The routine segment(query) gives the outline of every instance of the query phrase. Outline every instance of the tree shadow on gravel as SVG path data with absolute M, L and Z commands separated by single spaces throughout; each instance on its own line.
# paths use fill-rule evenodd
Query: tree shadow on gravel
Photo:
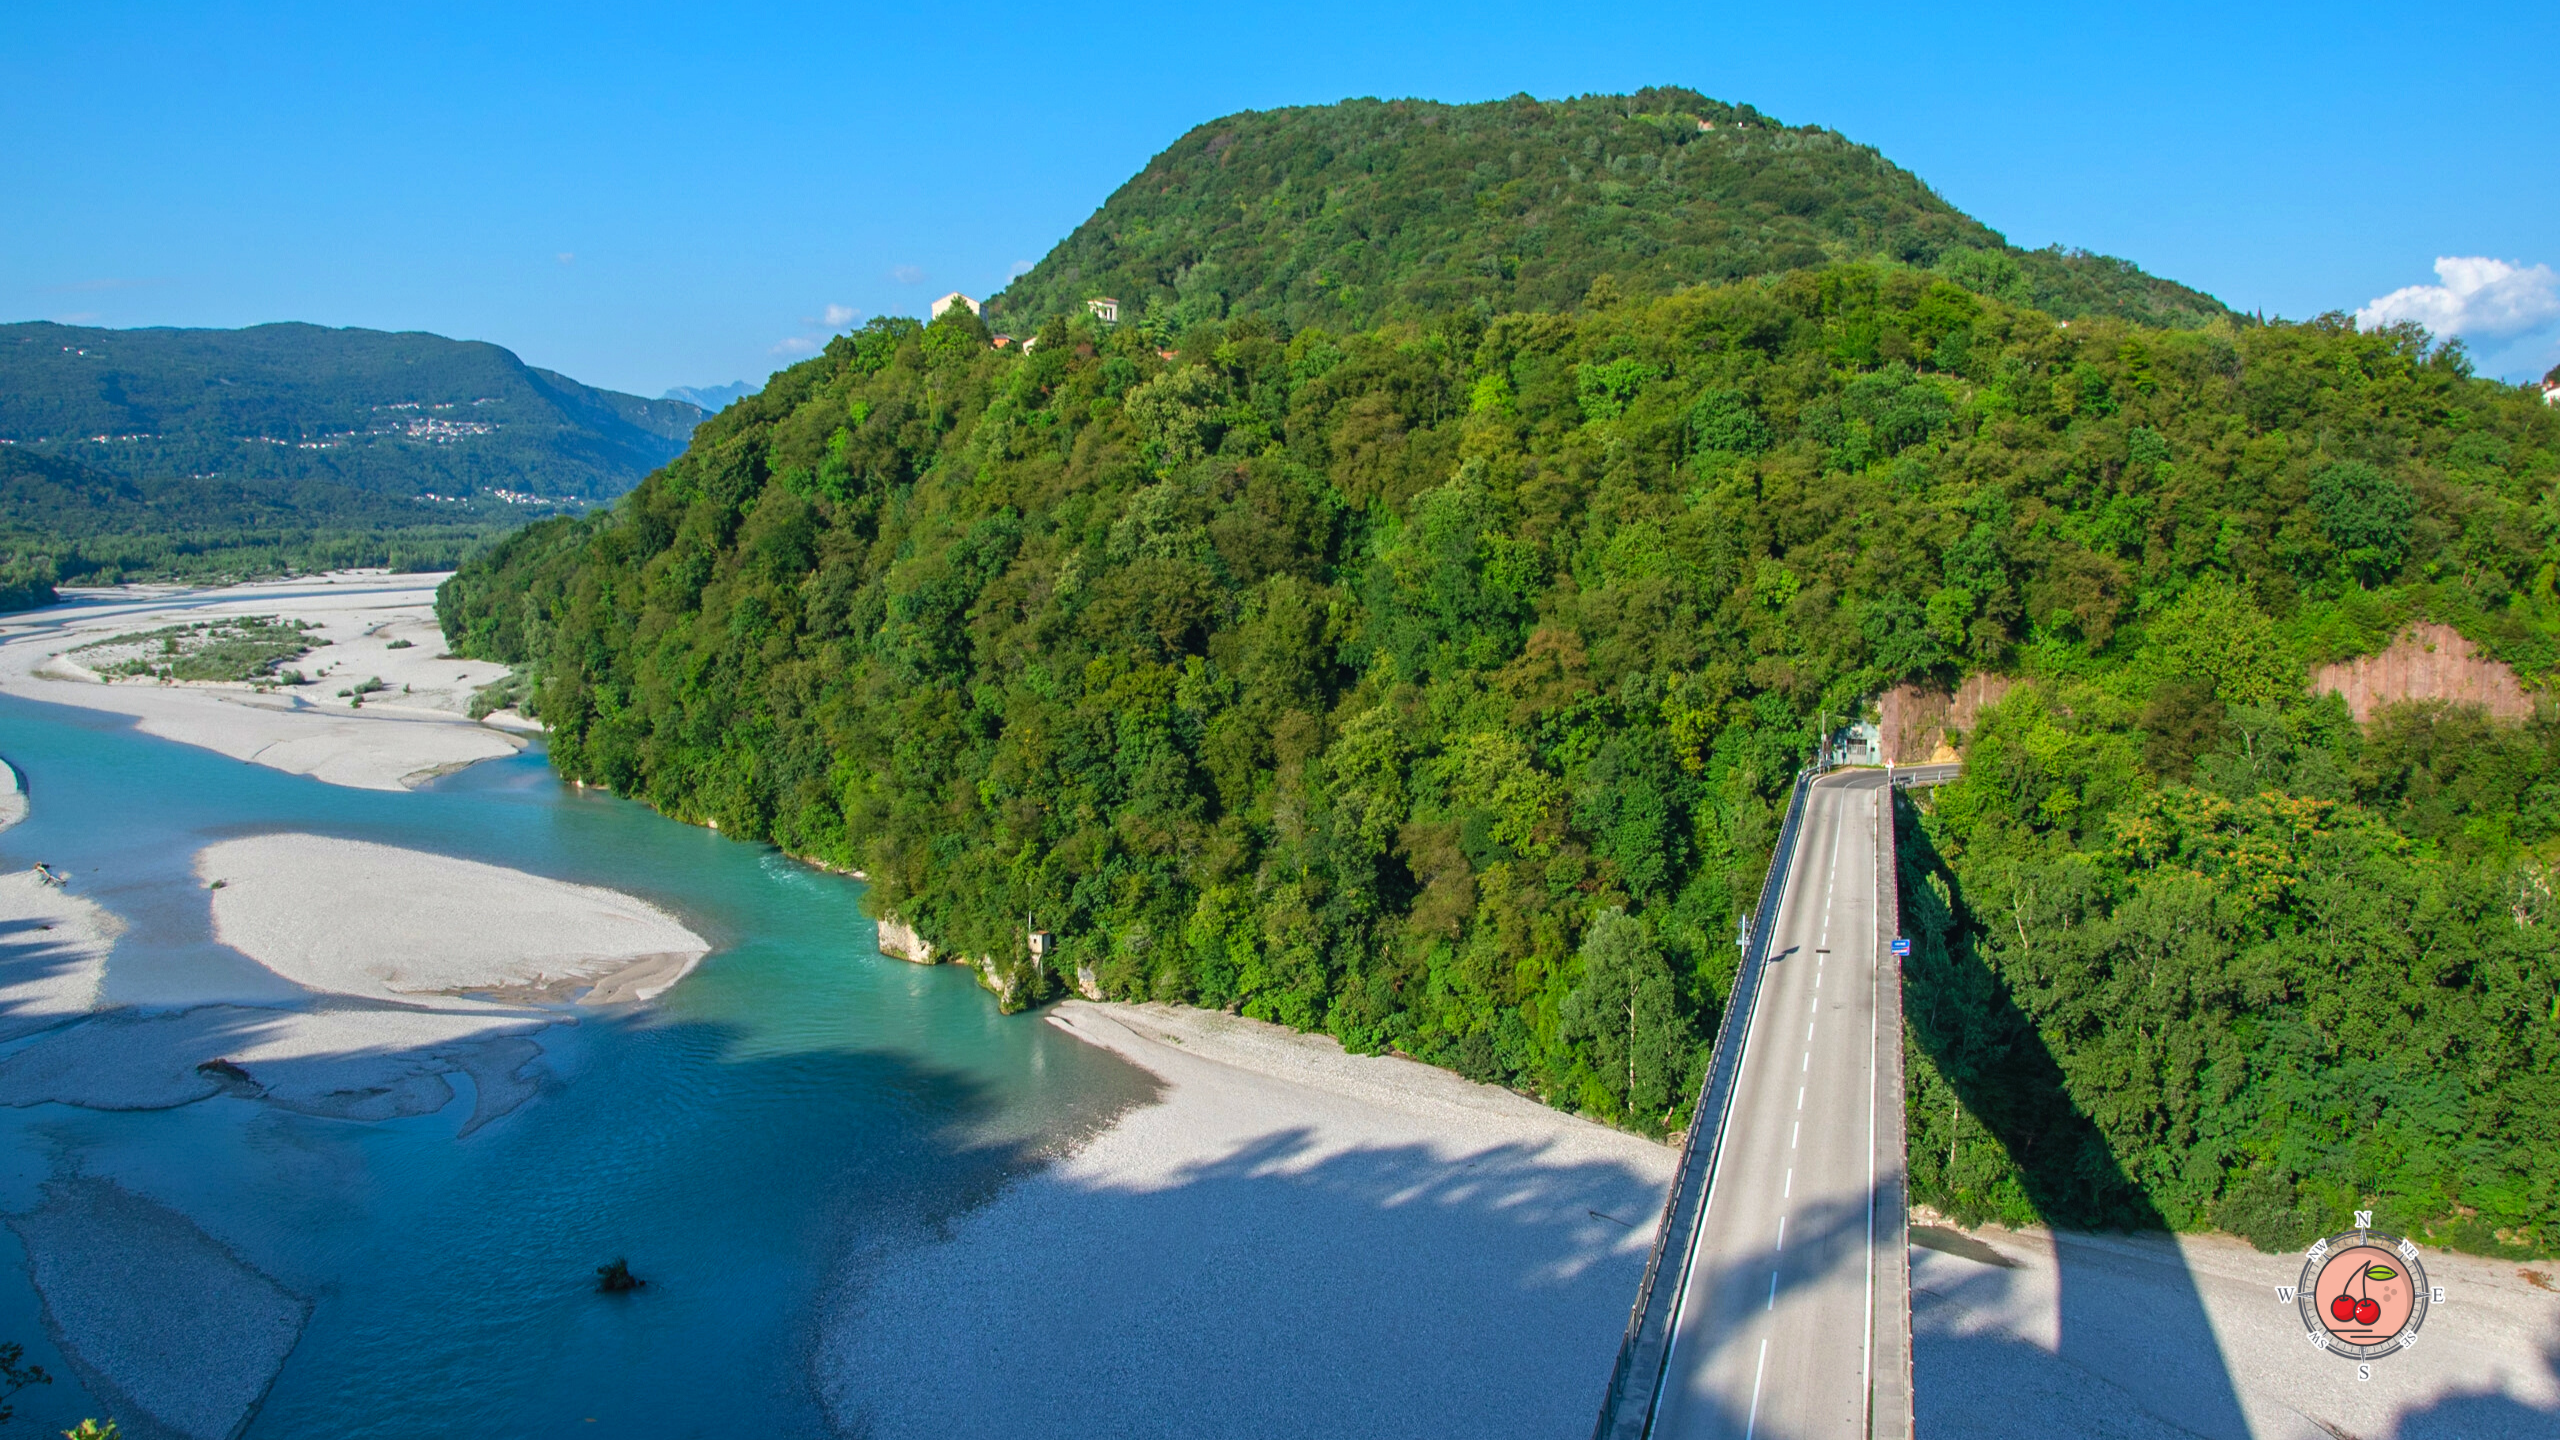
M 2504 1391 L 2450 1395 L 2399 1415 L 2394 1440 L 2545 1440 L 2560 1433 L 2560 1404 L 2530 1405 Z M 2540 1386 L 2548 1392 L 2560 1393 L 2560 1332 L 2542 1346 Z
M 86 949 L 69 945 L 67 932 L 57 930 L 52 922 L 33 919 L 0 920 L 0 983 L 21 990 L 18 996 L 0 1000 L 0 1042 L 63 1022 L 70 1014 L 55 1007 L 71 1003 L 61 996 L 44 994 L 39 989 L 45 982 L 66 979 L 92 962 Z
M 1626 1316 L 1661 1195 L 1660 1182 L 1616 1162 L 1560 1161 L 1537 1145 L 1503 1144 L 1454 1156 L 1433 1144 L 1327 1147 L 1307 1128 L 1283 1125 L 1151 1189 L 1091 1184 L 1056 1169 L 1024 1179 L 940 1243 L 879 1257 L 837 1318 L 823 1359 L 838 1420 L 875 1439 L 963 1434 L 1141 1437 L 1451 1436 L 1568 1436 L 1585 1432 Z

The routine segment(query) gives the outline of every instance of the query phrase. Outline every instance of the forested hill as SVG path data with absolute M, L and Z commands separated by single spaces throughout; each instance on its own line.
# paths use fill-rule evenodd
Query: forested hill
M 242 330 L 81 328 L 36 322 L 0 326 L 0 442 L 129 481 L 319 482 L 404 501 L 423 493 L 466 496 L 496 489 L 561 498 L 608 499 L 681 452 L 702 411 L 689 404 L 603 391 L 525 364 L 501 346 L 428 335 L 275 323 Z
M 1291 334 L 1263 317 L 1192 324 L 1168 358 L 1139 328 L 1053 320 L 1032 352 L 992 347 L 977 316 L 875 321 L 704 424 L 689 452 L 606 514 L 530 527 L 448 583 L 439 612 L 456 648 L 533 668 L 561 772 L 872 877 L 874 900 L 949 954 L 989 957 L 1021 1004 L 1089 975 L 1105 993 L 1225 1007 L 1408 1053 L 1649 1129 L 1679 1120 L 1731 972 L 1734 919 L 1759 886 L 1780 802 L 1819 715 L 1983 669 L 2025 678 L 1969 737 L 1970 773 L 1913 826 L 1905 888 L 1915 935 L 1913 1164 L 1920 1197 L 1964 1212 L 2080 1223 L 2219 1223 L 2279 1244 L 2377 1197 L 2384 1215 L 2487 1249 L 2560 1244 L 2560 976 L 2551 881 L 2560 845 L 2560 727 L 2415 706 L 2363 727 L 2305 684 L 2311 663 L 2380 648 L 2407 618 L 2443 618 L 2543 685 L 2560 631 L 2560 415 L 2409 329 L 2361 335 L 2345 320 L 2178 330 L 2052 318 L 1903 267 L 1857 264 L 1556 313 Z M 1062 938 L 1055 969 L 1030 964 L 1024 914 Z
M 1576 308 L 1602 274 L 1631 296 L 1866 257 L 1937 268 L 1972 289 L 2067 318 L 2107 315 L 2153 325 L 2194 326 L 2227 312 L 2213 298 L 2106 256 L 2016 249 L 1877 152 L 1818 126 L 1794 127 L 1681 88 L 1650 88 L 1631 95 L 1469 104 L 1368 100 L 1234 115 L 1197 127 L 1151 161 L 1069 237 L 991 303 L 991 322 L 1023 330 L 1105 295 L 1169 333 L 1199 320 L 1260 313 L 1288 326 L 1349 329 L 1469 307 L 1484 314 Z

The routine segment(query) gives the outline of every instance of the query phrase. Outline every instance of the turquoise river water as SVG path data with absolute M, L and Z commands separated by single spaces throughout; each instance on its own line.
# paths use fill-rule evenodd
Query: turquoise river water
M 412 794 L 343 789 L 142 736 L 112 717 L 0 698 L 0 752 L 27 778 L 32 815 L 0 836 L 0 869 L 47 861 L 129 924 L 108 971 L 107 1000 L 146 1007 L 275 995 L 275 984 L 211 938 L 208 900 L 189 870 L 202 845 L 250 832 L 309 831 L 417 848 L 633 892 L 672 910 L 716 946 L 701 968 L 656 1004 L 617 1018 L 588 1014 L 542 1035 L 551 1081 L 537 1100 L 464 1138 L 470 1081 L 441 1113 L 376 1124 L 319 1119 L 230 1096 L 155 1112 L 99 1112 L 50 1104 L 0 1111 L 0 1211 L 32 1209 L 47 1179 L 100 1175 L 178 1211 L 313 1305 L 308 1326 L 247 1433 L 249 1437 L 745 1436 L 825 1433 L 810 1366 L 817 1324 L 850 1257 L 921 1240 L 1061 1143 L 1095 1128 L 1148 1093 L 1146 1076 L 1030 1017 L 1001 1017 L 965 971 L 882 959 L 856 883 L 608 797 L 564 788 L 535 754 L 481 764 Z M 18 1396 L 18 1429 L 43 1434 L 101 1410 L 48 1340 L 18 1240 L 0 1227 L 0 1339 L 17 1339 L 57 1380 Z M 650 1283 L 636 1296 L 597 1295 L 593 1267 L 621 1255 Z M 150 1316 L 137 1324 L 221 1324 L 220 1316 Z

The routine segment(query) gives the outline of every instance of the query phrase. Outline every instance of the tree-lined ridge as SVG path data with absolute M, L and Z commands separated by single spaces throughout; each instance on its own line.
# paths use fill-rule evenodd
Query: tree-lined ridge
M 1367 100 L 1239 113 L 1198 125 L 1158 155 L 1032 269 L 989 303 L 994 324 L 1027 327 L 1105 296 L 1118 301 L 1123 317 L 1174 331 L 1200 320 L 1259 314 L 1289 326 L 1350 329 L 1466 308 L 1486 313 L 1577 308 L 1604 274 L 1611 289 L 1638 296 L 1845 261 L 1886 259 L 1937 270 L 1973 289 L 2069 318 L 2104 314 L 2156 324 L 2197 325 L 2228 313 L 2217 300 L 2108 256 L 2015 247 L 1878 152 L 1821 126 L 1798 126 L 1676 86 L 1633 93 L 1461 104 Z
M 703 424 L 690 449 L 608 513 L 535 525 L 464 569 L 438 600 L 455 648 L 528 668 L 562 773 L 871 878 L 875 903 L 945 955 L 992 961 L 1011 1004 L 1035 1004 L 1084 970 L 1105 994 L 1222 1007 L 1405 1053 L 1647 1131 L 1679 1123 L 1732 973 L 1734 921 L 1757 893 L 1788 780 L 1819 733 L 1893 687 L 1995 671 L 2019 682 L 1974 719 L 1966 778 L 1906 820 L 1916 1197 L 1968 1217 L 2219 1225 L 2276 1245 L 2359 1204 L 2456 1244 L 2526 1254 L 2560 1244 L 2560 972 L 2549 937 L 2560 836 L 2560 729 L 2547 698 L 2560 653 L 2560 415 L 2412 327 L 2057 317 L 1913 264 L 1881 259 L 1646 293 L 1593 284 L 1572 308 L 1484 314 L 1471 305 L 1340 331 L 1260 310 L 1163 326 L 1067 311 L 1005 348 L 974 313 L 874 321 Z M 2382 650 L 2413 620 L 2450 625 L 2542 699 L 2522 722 L 2438 704 L 2385 707 L 2368 726 L 2307 685 L 2313 667 Z M 1024 916 L 1058 936 L 1052 962 L 1032 962 Z

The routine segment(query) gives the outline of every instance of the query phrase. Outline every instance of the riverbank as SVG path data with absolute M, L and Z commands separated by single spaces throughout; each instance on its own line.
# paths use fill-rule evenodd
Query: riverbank
M 1674 1151 L 1407 1060 L 1345 1054 L 1333 1040 L 1208 1011 L 1067 1001 L 1047 1021 L 1154 1074 L 1162 1094 L 938 1233 L 883 1247 L 857 1264 L 822 1332 L 819 1384 L 840 1429 L 882 1437 L 975 1433 L 1276 1437 L 1325 1435 L 1570 1436 L 1587 1433 L 1645 1259 Z
M 473 692 L 505 676 L 507 667 L 448 656 L 433 613 L 434 591 L 444 576 L 349 572 L 297 580 L 261 582 L 206 590 L 139 587 L 67 592 L 64 604 L 13 615 L 0 625 L 0 693 L 130 717 L 142 732 L 284 771 L 356 788 L 403 789 L 480 761 L 516 753 L 531 722 L 484 724 L 468 717 Z M 82 663 L 81 647 L 200 622 L 255 617 L 300 624 L 312 650 L 284 666 L 305 676 L 305 685 L 114 678 Z
M 2275 1289 L 2297 1283 L 2300 1254 L 2264 1254 L 2229 1235 L 2088 1235 L 1983 1227 L 1967 1230 L 1923 1213 L 1913 1229 L 1914 1381 L 1919 1433 L 1999 1440 L 2071 1440 L 2090 1435 L 2142 1440 L 2249 1434 L 2259 1440 L 2337 1440 L 2341 1437 L 2459 1435 L 2480 1440 L 2545 1440 L 2560 1428 L 2560 1266 L 2503 1262 L 2432 1249 L 2421 1252 L 2430 1282 L 2447 1290 L 2412 1348 L 2371 1362 L 2371 1379 L 2359 1380 L 2356 1363 L 2310 1348 L 2293 1304 L 2279 1302 Z

